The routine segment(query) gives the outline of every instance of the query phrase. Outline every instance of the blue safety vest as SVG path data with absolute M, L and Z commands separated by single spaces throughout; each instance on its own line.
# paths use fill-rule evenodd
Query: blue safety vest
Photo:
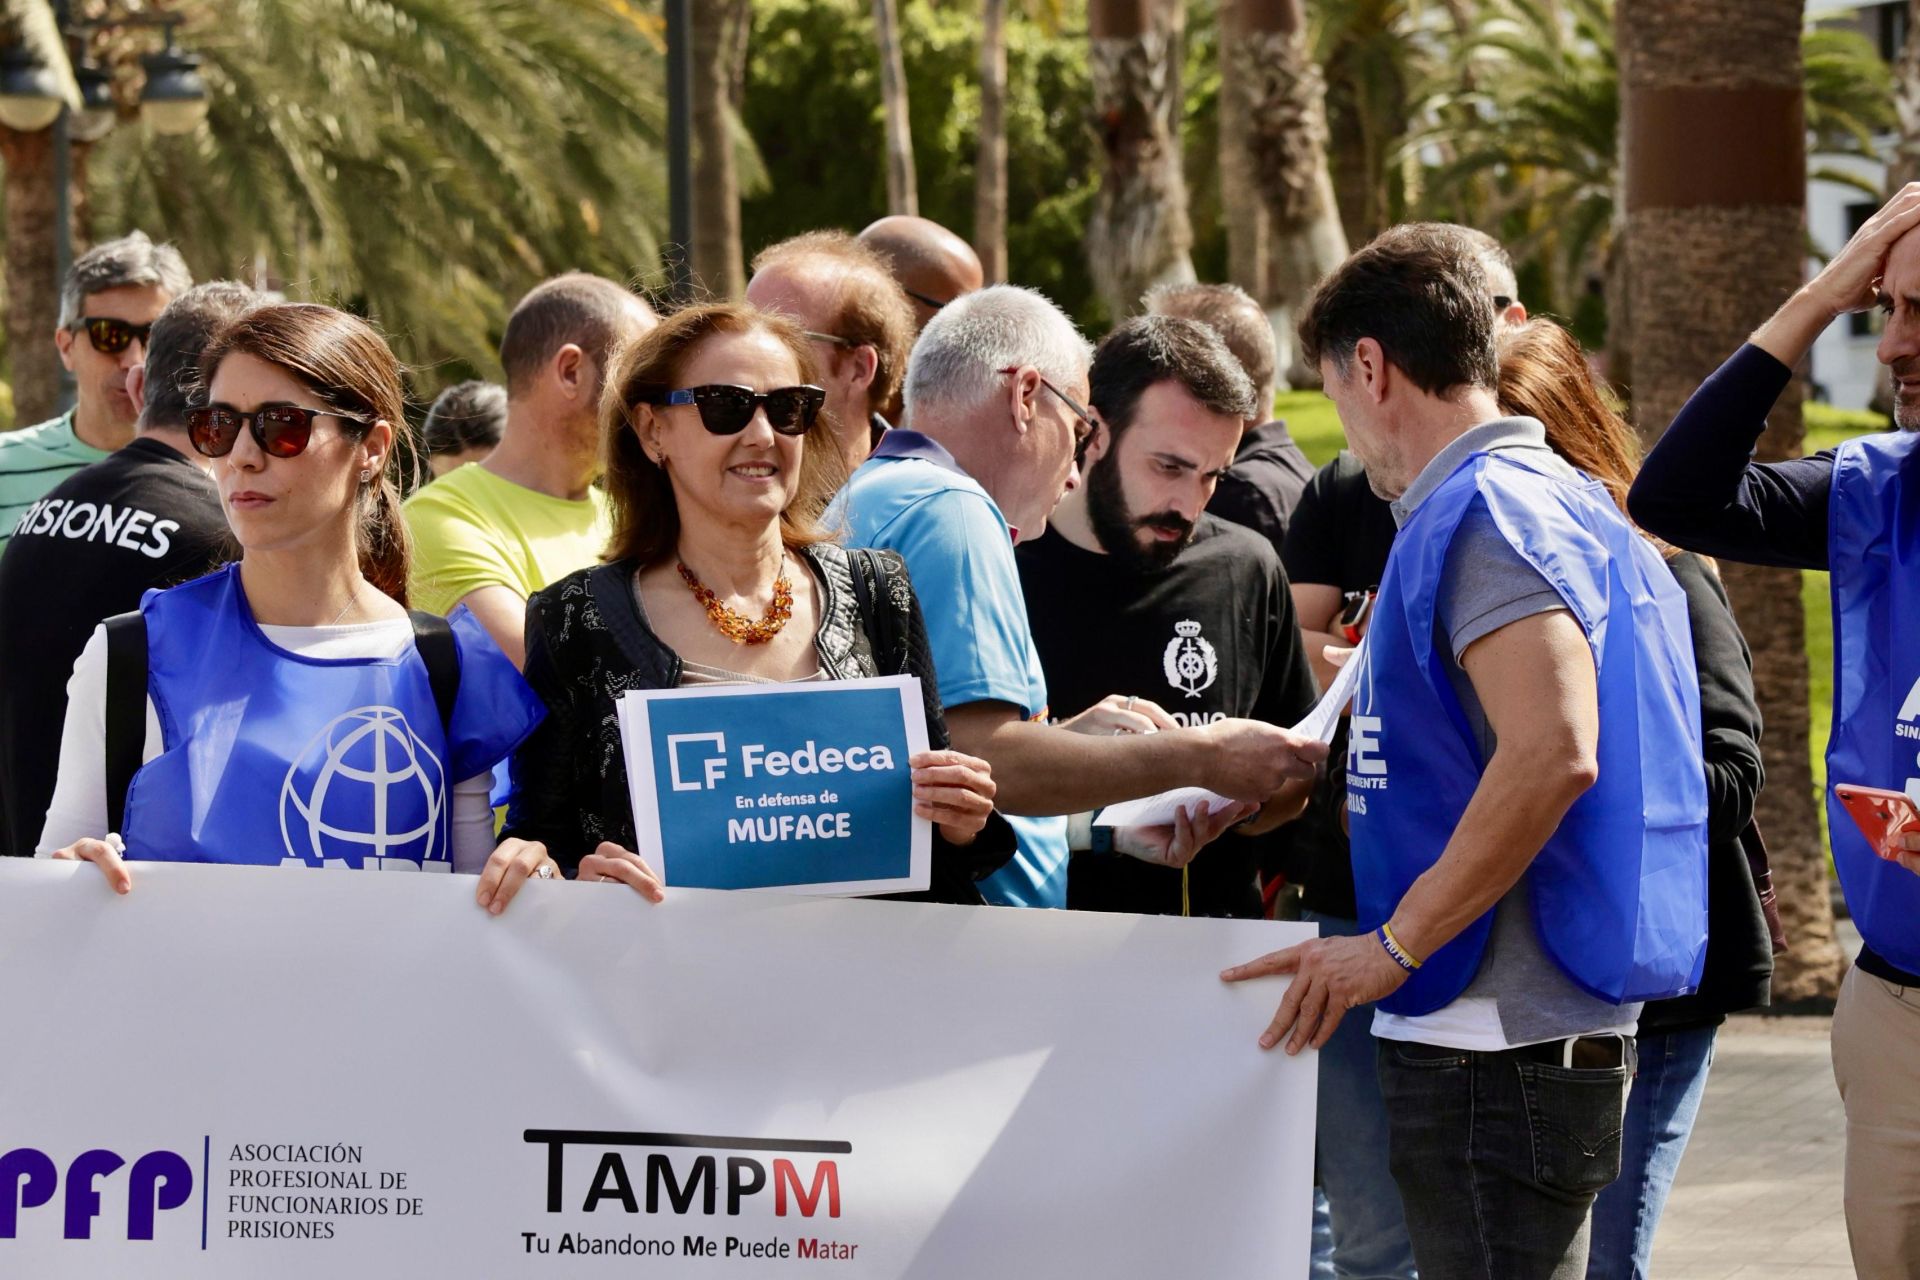
M 1834 640 L 1833 724 L 1827 754 L 1828 781 L 1904 791 L 1920 799 L 1920 611 L 1920 436 L 1903 433 L 1856 438 L 1839 446 L 1834 464 L 1829 513 L 1829 554 Z M 1872 950 L 1900 969 L 1920 973 L 1920 876 L 1879 858 L 1829 790 L 1827 801 L 1832 852 L 1852 917 Z
M 412 646 L 393 659 L 317 659 L 294 654 L 271 645 L 253 618 L 235 565 L 167 591 L 148 591 L 142 601 L 149 657 L 149 690 L 162 730 L 164 751 L 137 771 L 129 788 L 123 832 L 130 859 L 449 871 L 452 785 L 488 771 L 520 743 L 545 714 L 539 699 L 466 609 L 451 619 L 462 672 L 449 732 L 443 727 L 424 662 Z
M 1600 724 L 1597 783 L 1575 802 L 1528 871 L 1535 928 L 1545 951 L 1581 990 L 1616 1004 L 1683 994 L 1698 984 L 1706 942 L 1706 797 L 1698 687 L 1685 596 L 1657 553 L 1627 523 L 1602 487 L 1548 476 L 1506 452 L 1473 454 L 1417 508 L 1396 536 L 1376 605 L 1350 723 L 1348 778 L 1352 854 L 1361 922 L 1374 928 L 1388 919 L 1414 880 L 1438 861 L 1478 785 L 1486 763 L 1445 669 L 1445 639 L 1435 637 L 1436 602 L 1449 545 L 1471 503 L 1483 498 L 1501 534 L 1557 591 L 1588 637 L 1596 666 Z M 1450 1004 L 1476 975 L 1492 924 L 1491 910 L 1431 956 L 1381 1007 L 1394 1014 L 1420 1016 Z

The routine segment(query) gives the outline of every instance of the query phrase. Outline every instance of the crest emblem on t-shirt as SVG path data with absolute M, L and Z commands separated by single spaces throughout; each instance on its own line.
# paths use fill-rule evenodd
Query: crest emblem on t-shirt
M 1175 635 L 1164 651 L 1163 668 L 1170 685 L 1190 698 L 1196 698 L 1217 680 L 1218 662 L 1214 648 L 1201 634 L 1201 624 L 1190 619 L 1175 623 Z

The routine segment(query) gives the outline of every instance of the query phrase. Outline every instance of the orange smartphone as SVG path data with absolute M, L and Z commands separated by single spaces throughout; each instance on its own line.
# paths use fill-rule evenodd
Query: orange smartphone
M 1903 834 L 1920 831 L 1920 810 L 1909 796 L 1901 792 L 1842 783 L 1835 786 L 1833 791 L 1867 841 L 1883 859 L 1894 860 L 1898 854 L 1905 851 L 1899 840 Z

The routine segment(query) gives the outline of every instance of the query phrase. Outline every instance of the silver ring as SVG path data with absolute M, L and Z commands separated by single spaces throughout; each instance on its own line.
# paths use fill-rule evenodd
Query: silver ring
M 1130 695 L 1126 701 L 1124 709 L 1129 712 L 1132 711 L 1137 700 L 1136 696 Z
M 544 863 L 532 873 L 533 877 L 545 880 L 555 878 L 555 869 L 553 863 Z

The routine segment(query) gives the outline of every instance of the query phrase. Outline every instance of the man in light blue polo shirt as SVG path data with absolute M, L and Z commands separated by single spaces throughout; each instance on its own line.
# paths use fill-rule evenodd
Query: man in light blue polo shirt
M 890 548 L 903 556 L 921 606 L 953 744 L 992 763 L 1000 809 L 1010 815 L 1021 845 L 1016 858 L 980 886 L 988 901 L 1005 905 L 1065 907 L 1068 817 L 1179 786 L 1202 786 L 1254 806 L 1292 778 L 1310 776 L 1326 753 L 1323 745 L 1260 722 L 1228 719 L 1202 728 L 1180 728 L 1112 698 L 1064 726 L 1049 726 L 1045 683 L 1029 627 L 1012 545 L 1022 537 L 1038 537 L 1059 498 L 1079 481 L 1075 457 L 1094 425 L 1084 409 L 1091 350 L 1065 315 L 1037 292 L 998 285 L 955 299 L 928 323 L 913 351 L 904 388 L 908 428 L 889 432 L 850 480 L 828 519 L 844 522 L 850 545 Z M 1251 809 L 1242 805 L 1114 842 L 1112 854 L 1180 865 Z

